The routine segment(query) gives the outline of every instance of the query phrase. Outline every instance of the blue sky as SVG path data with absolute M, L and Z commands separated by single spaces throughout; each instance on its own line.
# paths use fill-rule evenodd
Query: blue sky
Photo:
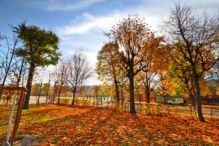
M 145 18 L 146 21 L 155 31 L 160 32 L 158 27 L 162 22 L 162 16 L 164 20 L 168 16 L 170 7 L 173 7 L 174 3 L 178 3 L 178 0 L 0 0 L 0 33 L 9 37 L 12 35 L 11 30 L 8 24 L 16 26 L 24 20 L 26 20 L 27 25 L 36 25 L 44 29 L 53 31 L 61 38 L 60 47 L 64 57 L 66 57 L 73 52 L 81 48 L 86 52 L 90 63 L 94 68 L 96 61 L 96 57 L 97 53 L 106 40 L 103 34 L 104 31 L 109 31 L 112 25 L 116 24 L 121 19 L 131 14 L 138 14 L 140 17 Z M 218 13 L 219 4 L 218 0 L 187 0 L 181 2 L 191 6 L 197 14 L 201 12 L 205 9 L 212 15 Z M 95 77 L 86 83 L 92 85 L 98 83 L 97 79 Z M 50 65 L 49 70 L 53 69 Z

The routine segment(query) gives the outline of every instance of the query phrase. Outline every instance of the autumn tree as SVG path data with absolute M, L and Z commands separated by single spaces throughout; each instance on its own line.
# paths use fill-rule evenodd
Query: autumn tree
M 118 51 L 118 47 L 119 47 L 117 43 L 113 42 L 107 42 L 98 53 L 97 59 L 98 61 L 96 67 L 96 71 L 98 75 L 98 77 L 102 82 L 106 82 L 106 81 L 110 83 L 112 80 L 114 85 L 115 88 L 116 98 L 118 102 L 120 101 L 119 94 L 119 78 L 120 78 L 119 74 L 120 70 L 119 65 L 120 61 Z
M 135 108 L 134 95 L 134 78 L 139 72 L 147 70 L 145 62 L 146 60 L 145 53 L 146 55 L 146 47 L 148 46 L 146 42 L 150 40 L 153 33 L 149 28 L 147 24 L 145 24 L 143 19 L 142 19 L 137 16 L 129 16 L 128 18 L 124 19 L 119 23 L 113 26 L 111 32 L 107 35 L 116 41 L 119 45 L 118 52 L 122 62 L 121 67 L 126 71 L 125 75 L 127 76 L 129 80 L 130 100 L 130 113 L 136 114 Z
M 138 78 L 141 83 L 144 87 L 145 88 L 145 92 L 146 102 L 149 103 L 150 103 L 150 95 L 153 88 L 153 81 L 155 76 L 160 72 L 162 72 L 167 69 L 169 64 L 168 49 L 164 44 L 164 37 L 161 36 L 156 38 L 154 34 L 151 34 L 150 39 L 145 42 L 145 52 L 144 56 L 145 60 L 143 63 L 144 63 L 145 67 L 144 71 L 139 73 Z
M 208 16 L 205 12 L 200 16 L 193 13 L 190 7 L 186 6 L 181 6 L 180 4 L 176 4 L 175 7 L 170 10 L 170 15 L 168 21 L 165 21 L 165 25 L 164 28 L 168 33 L 173 45 L 171 48 L 177 51 L 178 55 L 171 58 L 180 65 L 184 65 L 184 68 L 192 72 L 193 77 L 195 86 L 196 96 L 196 101 L 198 116 L 200 121 L 204 123 L 204 118 L 202 113 L 201 102 L 200 86 L 199 81 L 200 77 L 207 71 L 211 69 L 214 64 L 218 61 L 218 49 L 219 37 L 218 33 L 219 27 L 219 16 L 213 17 Z M 182 59 L 181 59 L 177 56 L 182 56 Z M 181 60 L 177 62 L 178 58 Z
M 163 96 L 165 104 L 167 103 L 167 97 L 169 97 L 171 95 L 175 95 L 177 92 L 177 86 L 175 82 L 173 82 L 168 74 L 169 73 L 167 70 L 166 72 L 160 73 L 159 74 L 159 78 L 160 78 L 158 83 L 156 85 L 157 91 L 156 89 L 156 94 Z
M 190 102 L 191 100 L 192 106 L 195 106 L 195 94 L 194 81 L 192 71 L 186 70 L 188 69 L 183 67 L 185 66 L 177 65 L 179 64 L 174 61 L 171 61 L 170 68 L 170 70 L 169 75 L 173 78 L 174 78 L 175 81 L 178 85 L 182 87 L 182 93 L 184 93 L 188 95 Z M 173 52 L 172 55 L 174 54 L 177 55 L 177 52 Z M 177 57 L 181 57 L 183 56 L 179 56 Z
M 98 105 L 98 95 L 102 94 L 101 93 L 100 91 L 101 87 L 97 85 L 95 85 L 91 93 L 94 97 L 96 100 L 96 105 Z M 94 99 L 93 104 L 94 106 L 95 101 Z
M 29 101 L 32 83 L 33 77 L 36 67 L 41 66 L 43 67 L 51 64 L 54 65 L 58 63 L 59 58 L 61 54 L 58 50 L 59 49 L 58 47 L 59 39 L 56 34 L 51 31 L 47 31 L 44 29 L 40 29 L 39 27 L 32 25 L 34 26 L 25 26 L 27 25 L 23 23 L 18 26 L 19 27 L 14 27 L 14 31 L 18 34 L 18 36 L 24 44 L 24 48 L 21 48 L 15 52 L 17 56 L 25 58 L 26 60 L 29 64 L 30 65 L 26 88 L 27 88 L 27 94 L 25 100 L 24 107 L 22 108 L 27 109 L 29 108 Z
M 82 85 L 86 80 L 92 76 L 92 71 L 86 56 L 82 51 L 76 51 L 71 57 L 68 61 L 69 62 L 68 71 L 68 77 L 67 82 L 70 87 L 71 87 L 71 92 L 72 90 L 73 96 L 72 105 L 74 105 L 75 95 L 76 92 L 78 87 Z

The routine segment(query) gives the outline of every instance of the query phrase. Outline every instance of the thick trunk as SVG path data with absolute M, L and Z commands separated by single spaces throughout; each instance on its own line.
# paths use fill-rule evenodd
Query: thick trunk
M 196 69 L 197 68 L 193 68 L 193 72 L 195 85 L 196 91 L 196 103 L 198 115 L 200 121 L 203 122 L 204 122 L 204 118 L 202 112 L 201 101 L 200 90 L 199 83 L 198 78 L 199 80 L 198 75 Z
M 189 86 L 189 82 L 187 78 L 185 78 L 185 83 L 187 91 L 188 89 L 189 97 L 190 101 L 191 99 L 192 106 L 195 106 L 195 102 L 194 97 L 192 93 L 192 90 Z
M 116 95 L 117 102 L 121 101 L 120 100 L 119 95 L 119 89 L 118 82 L 116 78 L 114 78 L 115 87 Z
M 134 92 L 134 74 L 132 69 L 129 73 L 129 78 L 130 86 L 129 84 L 130 89 L 129 87 L 130 91 L 130 113 L 135 114 L 136 114 L 135 107 Z
M 32 82 L 35 69 L 35 64 L 30 64 L 30 67 L 28 77 L 26 88 L 27 88 L 27 92 L 25 100 L 23 107 L 23 109 L 28 109 L 29 107 L 29 100 L 32 86 Z
M 145 89 L 146 101 L 148 103 L 150 103 L 150 94 L 149 87 L 147 85 Z

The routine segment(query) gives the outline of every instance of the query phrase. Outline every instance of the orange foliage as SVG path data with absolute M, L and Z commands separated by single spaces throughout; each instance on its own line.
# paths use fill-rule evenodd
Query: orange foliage
M 205 123 L 194 120 L 188 117 L 183 117 L 171 115 L 172 116 L 164 115 L 159 116 L 157 115 L 148 115 L 142 114 L 132 115 L 128 113 L 123 113 L 119 111 L 98 108 L 74 106 L 74 107 L 59 105 L 30 105 L 30 111 L 23 111 L 20 127 L 18 131 L 18 135 L 27 134 L 40 138 L 36 145 L 46 146 L 47 145 L 151 145 L 162 145 L 160 144 L 169 145 L 203 145 L 208 144 L 219 145 L 219 132 L 218 121 L 211 123 L 207 118 Z M 0 145 L 5 142 L 1 139 L 6 135 L 6 127 L 0 127 Z M 0 124 L 5 120 L 3 116 L 8 107 L 2 106 L 0 109 L 1 114 L 0 117 Z

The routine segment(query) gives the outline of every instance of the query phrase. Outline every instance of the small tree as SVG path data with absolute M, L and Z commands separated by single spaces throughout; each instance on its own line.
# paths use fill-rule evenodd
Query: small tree
M 118 48 L 119 48 L 118 44 L 113 42 L 108 42 L 110 43 L 106 43 L 98 53 L 97 59 L 98 61 L 96 67 L 96 71 L 100 80 L 104 82 L 113 82 L 115 88 L 115 92 L 117 101 L 118 103 L 120 101 L 119 94 L 119 79 L 121 75 L 120 72 L 121 68 L 119 66 L 120 61 L 120 57 L 118 53 Z M 123 76 L 125 76 L 124 73 Z
M 95 85 L 92 91 L 92 94 L 96 100 L 96 106 L 98 106 L 98 98 L 97 100 L 98 96 L 98 95 L 102 94 L 100 92 L 100 86 Z M 94 107 L 95 100 L 93 101 L 93 105 Z
M 68 77 L 67 82 L 70 87 L 71 87 L 71 92 L 72 90 L 73 96 L 72 105 L 74 105 L 75 98 L 75 94 L 78 87 L 83 84 L 86 80 L 92 76 L 92 73 L 91 68 L 87 59 L 86 55 L 81 51 L 76 51 L 71 57 L 68 61 L 69 62 L 68 71 Z
M 58 100 L 57 104 L 61 103 L 60 102 L 60 95 L 62 91 L 64 85 L 67 84 L 68 74 L 68 62 L 66 61 L 61 61 L 56 68 L 54 75 L 55 75 L 57 82 L 58 85 L 60 85 L 59 87 L 58 96 Z

